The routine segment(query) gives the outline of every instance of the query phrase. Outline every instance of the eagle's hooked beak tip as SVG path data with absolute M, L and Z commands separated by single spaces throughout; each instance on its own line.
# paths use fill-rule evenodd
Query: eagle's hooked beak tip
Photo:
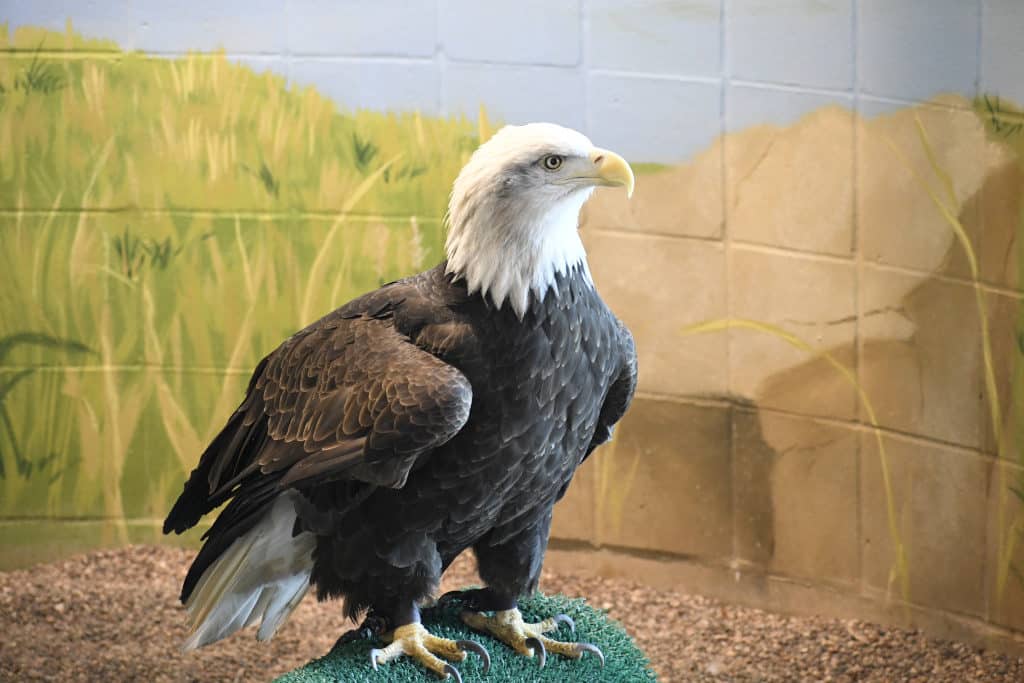
M 605 149 L 595 148 L 590 155 L 591 160 L 596 166 L 598 184 L 605 186 L 624 186 L 628 197 L 632 198 L 635 182 L 634 174 L 629 164 L 620 155 Z

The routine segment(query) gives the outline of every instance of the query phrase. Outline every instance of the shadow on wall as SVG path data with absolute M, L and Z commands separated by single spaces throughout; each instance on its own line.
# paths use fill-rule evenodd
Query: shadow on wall
M 668 169 L 644 165 L 634 202 L 600 192 L 585 210 L 585 237 L 601 292 L 635 332 L 641 356 L 641 396 L 609 447 L 582 470 L 559 512 L 554 535 L 635 550 L 664 552 L 911 601 L 1024 629 L 1024 472 L 1020 461 L 1024 376 L 1020 291 L 1024 132 L 1016 109 L 992 99 L 945 98 L 868 120 L 829 106 L 788 127 L 759 126 L 721 138 L 688 164 Z M 441 260 L 444 206 L 451 180 L 488 129 L 465 120 L 338 110 L 313 89 L 297 89 L 211 54 L 160 60 L 75 36 L 22 28 L 12 38 L 1 32 L 0 83 L 0 258 L 0 527 L 6 547 L 31 549 L 52 540 L 61 547 L 156 539 L 156 526 L 208 440 L 238 400 L 251 367 L 283 338 L 340 301 Z M 40 519 L 94 519 L 73 534 Z
M 652 392 L 709 399 L 726 387 L 757 408 L 732 416 L 732 514 L 742 514 L 750 466 L 771 473 L 759 482 L 771 490 L 773 555 L 753 568 L 994 621 L 1017 629 L 1024 627 L 1024 506 L 1024 470 L 1020 451 L 1024 386 L 1020 283 L 1024 226 L 1024 138 L 1019 111 L 991 97 L 973 103 L 953 95 L 868 120 L 829 106 L 788 127 L 761 126 L 727 136 L 688 165 L 661 173 L 639 186 L 633 205 L 604 193 L 587 207 L 588 242 L 595 277 L 612 305 L 638 334 L 642 387 Z M 666 483 L 634 494 L 634 500 L 698 493 L 730 476 L 725 468 L 676 490 Z M 685 249 L 645 231 L 701 238 Z M 735 560 L 744 560 L 742 530 L 735 529 Z M 761 435 L 770 448 L 768 456 L 745 440 Z M 698 556 L 729 558 L 725 547 Z M 724 194 L 712 181 L 723 172 L 727 180 Z M 718 243 L 726 221 L 733 241 Z M 632 261 L 651 266 L 642 274 Z

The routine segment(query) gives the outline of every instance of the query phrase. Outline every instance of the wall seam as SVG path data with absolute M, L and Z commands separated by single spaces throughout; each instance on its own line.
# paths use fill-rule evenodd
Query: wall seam
M 859 157 L 861 113 L 860 92 L 860 67 L 861 51 L 859 43 L 861 37 L 859 4 L 858 0 L 850 0 L 851 12 L 850 36 L 852 80 L 851 151 L 851 249 L 855 264 L 854 275 L 854 304 L 857 318 L 854 328 L 853 372 L 859 387 L 862 386 L 862 359 L 863 343 L 860 324 L 864 314 L 864 303 L 862 293 L 863 253 L 860 247 L 859 177 L 860 161 Z M 857 547 L 857 577 L 858 593 L 863 596 L 865 588 L 864 572 L 863 511 L 864 500 L 863 481 L 863 439 L 858 437 L 856 441 L 855 474 L 855 535 Z M 860 427 L 863 407 L 855 400 L 855 421 Z

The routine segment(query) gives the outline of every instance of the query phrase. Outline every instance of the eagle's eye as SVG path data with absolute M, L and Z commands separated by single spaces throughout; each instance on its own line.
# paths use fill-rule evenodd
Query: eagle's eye
M 554 154 L 543 157 L 542 162 L 544 168 L 550 171 L 554 171 L 560 168 L 564 160 L 562 156 Z

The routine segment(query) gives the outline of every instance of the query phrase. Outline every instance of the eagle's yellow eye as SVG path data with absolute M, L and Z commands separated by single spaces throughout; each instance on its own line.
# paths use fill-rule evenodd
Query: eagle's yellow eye
M 563 162 L 563 157 L 559 155 L 548 155 L 543 158 L 542 163 L 545 169 L 552 171 L 559 169 Z

